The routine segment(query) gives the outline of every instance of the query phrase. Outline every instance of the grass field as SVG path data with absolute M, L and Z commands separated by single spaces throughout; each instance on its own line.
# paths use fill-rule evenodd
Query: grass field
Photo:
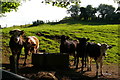
M 115 46 L 111 49 L 107 51 L 107 55 L 105 59 L 105 62 L 108 63 L 117 63 L 118 61 L 119 56 L 120 58 L 120 53 L 118 53 L 118 40 L 120 37 L 118 34 L 118 29 L 119 25 L 118 24 L 112 25 L 99 25 L 101 24 L 96 25 L 92 24 L 93 25 L 87 24 L 76 23 L 72 24 L 65 23 L 63 24 L 45 24 L 37 26 L 30 27 L 20 26 L 16 26 L 8 28 L 6 28 L 2 29 L 3 35 L 3 40 L 2 38 L 3 46 L 3 56 L 4 54 L 4 50 L 10 52 L 10 50 L 8 46 L 10 37 L 9 32 L 10 30 L 15 29 L 20 29 L 25 31 L 25 35 L 28 36 L 34 36 L 38 37 L 38 38 L 40 41 L 40 50 L 46 50 L 47 53 L 59 53 L 60 49 L 59 51 L 60 41 L 60 36 L 63 35 L 69 36 L 71 40 L 75 40 L 77 36 L 78 37 L 83 37 L 90 38 L 91 43 L 92 42 L 99 43 L 107 43 L 109 45 L 113 45 Z M 36 35 L 36 33 L 41 33 L 41 36 Z M 9 56 L 11 54 L 5 54 Z M 24 52 L 21 53 L 24 54 Z

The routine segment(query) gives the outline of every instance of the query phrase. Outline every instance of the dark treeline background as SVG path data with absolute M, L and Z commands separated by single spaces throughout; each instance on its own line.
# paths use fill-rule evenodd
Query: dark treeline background
M 63 19 L 57 22 L 50 22 L 48 21 L 47 23 L 53 24 L 63 23 L 67 23 L 71 22 L 69 23 L 80 22 L 88 22 L 107 24 L 120 24 L 120 7 L 117 8 L 117 9 L 111 5 L 103 4 L 101 4 L 97 7 L 92 7 L 92 5 L 88 5 L 85 7 L 80 7 L 80 5 L 78 4 L 74 4 L 76 5 L 72 5 L 68 8 L 67 9 L 67 14 L 70 14 L 70 17 L 66 17 Z M 46 23 L 45 21 L 40 20 L 36 20 L 38 21 L 33 21 L 33 25 L 31 26 L 35 26 Z
M 116 10 L 112 5 L 102 4 L 99 5 L 99 6 L 95 8 L 96 7 L 92 7 L 92 5 L 88 5 L 85 7 L 80 7 L 80 5 L 76 4 L 77 5 L 72 5 L 67 9 L 67 13 L 70 14 L 70 18 L 69 19 L 77 20 L 78 22 L 78 20 L 83 21 L 95 21 L 107 23 L 118 24 L 120 23 L 120 10 L 119 6 Z M 69 18 L 64 18 L 67 19 Z

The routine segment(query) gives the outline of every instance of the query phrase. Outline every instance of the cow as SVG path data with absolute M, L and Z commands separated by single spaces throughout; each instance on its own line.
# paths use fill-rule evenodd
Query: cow
M 25 54 L 25 56 L 24 67 L 26 64 L 27 55 L 31 53 L 34 54 L 32 53 L 37 53 L 37 52 L 39 48 L 39 41 L 37 37 L 33 36 L 29 36 L 25 38 L 24 48 Z
M 83 55 L 81 52 L 83 51 L 81 49 L 77 50 L 78 54 L 81 55 L 81 53 L 83 57 L 82 60 L 83 58 L 83 62 L 82 67 L 83 69 L 84 61 L 85 60 L 87 59 L 87 61 L 90 61 L 90 67 L 89 64 L 87 64 L 88 70 L 91 70 L 91 67 L 92 59 L 94 59 L 96 63 L 96 77 L 98 77 L 98 71 L 99 67 L 98 63 L 100 63 L 100 73 L 102 77 L 103 75 L 102 71 L 103 61 L 106 54 L 106 50 L 109 49 L 113 48 L 111 47 L 113 46 L 109 46 L 105 43 L 103 44 L 91 42 L 86 42 L 90 39 L 83 38 L 79 38 L 80 43 L 79 47 L 81 45 L 81 46 L 84 45 L 83 48 L 84 46 L 84 51 L 83 49 L 84 54 Z M 88 57 L 90 57 L 90 60 L 88 60 Z M 80 47 L 77 48 L 82 48 Z M 77 64 L 76 67 L 78 66 Z M 82 51 L 79 51 L 80 50 Z M 78 62 L 77 63 L 78 65 Z
M 86 45 L 88 44 L 86 44 L 89 39 L 90 38 L 85 39 L 87 38 L 76 38 L 79 40 L 79 44 L 77 44 L 77 49 L 76 47 L 77 55 L 77 59 L 76 70 L 78 68 L 79 58 L 79 57 L 83 59 L 81 60 L 82 64 L 82 72 L 83 70 L 84 64 L 86 67 L 86 61 L 87 57 L 86 50 Z
M 17 66 L 18 68 L 20 53 L 21 55 L 21 51 L 23 47 L 24 41 L 23 37 L 24 33 L 25 32 L 19 29 L 13 29 L 15 30 L 11 30 L 9 33 L 11 36 L 9 43 L 9 44 L 12 54 L 13 57 L 17 56 Z
M 101 43 L 103 44 L 98 43 L 88 42 L 87 47 L 87 52 L 86 50 L 87 56 L 91 57 L 90 58 L 90 67 L 88 64 L 88 70 L 92 71 L 91 70 L 91 67 L 92 59 L 94 59 L 96 63 L 96 77 L 98 77 L 98 71 L 99 67 L 98 63 L 100 63 L 100 75 L 103 76 L 102 68 L 103 66 L 103 61 L 107 53 L 106 54 L 107 49 L 111 49 L 112 47 L 113 46 L 109 46 L 105 43 Z
M 67 36 L 63 35 L 61 37 L 60 52 L 61 53 L 67 53 L 68 55 L 72 55 L 74 58 L 74 66 L 76 63 L 76 50 L 77 44 L 80 43 L 76 40 L 71 40 L 73 41 L 66 40 L 69 38 Z

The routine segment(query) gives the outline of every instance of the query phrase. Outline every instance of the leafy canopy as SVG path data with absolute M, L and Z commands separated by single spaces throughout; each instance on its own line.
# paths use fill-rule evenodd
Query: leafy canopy
M 106 15 L 110 14 L 113 14 L 115 10 L 115 9 L 112 5 L 100 4 L 98 8 L 98 11 L 100 12 L 100 16 L 101 14 L 103 19 Z
M 2 7 L 2 9 L 1 13 L 4 13 L 9 12 L 15 10 L 16 11 L 17 10 L 19 5 L 20 5 L 20 3 L 12 2 L 1 2 L 0 7 Z
M 67 8 L 67 6 L 73 4 L 78 4 L 82 2 L 79 0 L 43 0 L 42 3 L 52 4 L 52 6 L 62 7 L 63 8 Z
M 2 15 L 3 17 L 5 13 L 10 12 L 14 10 L 17 11 L 17 10 L 21 3 L 19 1 L 15 0 L 0 0 L 0 18 Z
M 27 0 L 0 0 L 0 15 L 6 13 L 6 12 L 10 12 L 14 10 L 16 11 L 20 5 L 22 1 L 29 1 Z M 42 3 L 53 4 L 51 5 L 64 8 L 68 8 L 66 7 L 73 4 L 78 4 L 82 2 L 79 0 L 41 0 Z M 120 3 L 120 1 L 118 0 L 112 0 L 118 3 L 119 5 Z

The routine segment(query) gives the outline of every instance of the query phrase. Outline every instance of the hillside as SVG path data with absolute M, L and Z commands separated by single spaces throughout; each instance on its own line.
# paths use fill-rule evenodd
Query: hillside
M 36 36 L 40 41 L 40 49 L 38 50 L 44 50 L 48 53 L 59 53 L 60 40 L 60 36 L 63 35 L 69 36 L 70 37 L 70 41 L 71 40 L 77 39 L 74 37 L 83 37 L 90 38 L 90 41 L 98 43 L 106 43 L 110 45 L 114 45 L 115 46 L 111 49 L 107 51 L 107 55 L 105 59 L 105 62 L 108 63 L 117 63 L 120 55 L 120 53 L 118 53 L 118 37 L 119 39 L 118 30 L 118 26 L 120 26 L 116 24 L 114 25 L 108 25 L 102 24 L 104 25 L 96 24 L 98 25 L 91 24 L 93 25 L 87 24 L 74 23 L 72 24 L 65 23 L 63 24 L 41 24 L 43 25 L 29 27 L 29 25 L 27 26 L 16 26 L 2 29 L 2 35 L 3 33 L 2 42 L 2 51 L 3 49 L 2 56 L 5 57 L 9 57 L 11 53 L 9 47 L 9 40 L 10 38 L 9 31 L 13 29 L 20 29 L 25 31 L 25 35 L 28 36 Z M 4 58 L 3 62 L 6 61 Z M 41 35 L 36 35 L 39 33 Z M 24 54 L 23 50 L 22 53 L 23 54 Z

